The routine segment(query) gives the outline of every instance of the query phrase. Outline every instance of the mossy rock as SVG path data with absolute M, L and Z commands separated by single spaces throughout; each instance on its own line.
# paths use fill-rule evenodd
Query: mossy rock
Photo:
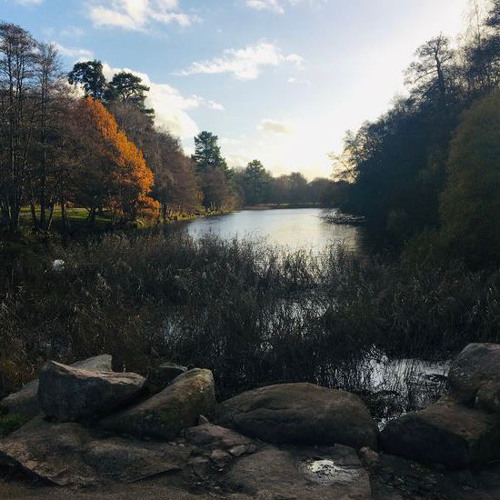
M 182 430 L 197 425 L 200 415 L 212 417 L 215 411 L 215 395 L 213 375 L 210 370 L 194 369 L 179 376 L 164 390 L 152 397 L 141 403 L 102 420 L 101 425 L 108 430 L 123 434 L 154 438 L 168 441 L 176 438 Z

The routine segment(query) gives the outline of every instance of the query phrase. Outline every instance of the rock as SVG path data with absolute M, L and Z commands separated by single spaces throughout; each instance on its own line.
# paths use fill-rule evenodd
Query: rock
M 193 427 L 186 430 L 185 435 L 186 439 L 192 444 L 200 448 L 211 449 L 220 449 L 228 451 L 240 446 L 245 448 L 245 453 L 248 448 L 254 446 L 254 441 L 230 429 L 211 424 L 205 424 L 199 426 Z
M 188 371 L 186 367 L 170 362 L 164 362 L 155 369 L 153 371 L 148 378 L 148 388 L 151 393 L 155 394 L 162 390 L 167 386 L 178 376 Z
M 329 389 L 306 383 L 268 386 L 241 394 L 221 404 L 217 413 L 217 424 L 235 429 L 244 434 L 270 442 L 315 445 L 324 445 L 343 444 L 357 449 L 367 446 L 377 449 L 377 429 L 367 408 L 357 396 L 343 391 Z
M 476 408 L 487 412 L 500 414 L 500 382 L 487 382 L 481 386 L 477 393 L 475 404 Z
M 363 447 L 359 452 L 359 457 L 364 467 L 365 467 L 371 470 L 376 470 L 380 465 L 380 456 L 378 453 L 367 447 Z
M 6 397 L 0 402 L 0 406 L 7 408 L 11 412 L 30 419 L 34 417 L 41 412 L 37 394 L 38 394 L 39 380 L 37 379 L 25 384 L 21 390 Z M 72 367 L 82 368 L 95 371 L 112 371 L 112 356 L 105 354 L 74 363 Z
M 104 428 L 119 433 L 139 436 L 156 438 L 168 441 L 176 438 L 183 429 L 196 425 L 200 415 L 213 415 L 215 408 L 215 397 L 213 376 L 210 370 L 194 369 L 178 377 L 165 389 L 161 392 L 141 403 L 104 419 L 101 423 Z
M 131 373 L 118 373 L 107 371 L 93 371 L 81 368 L 70 367 L 56 362 L 48 362 L 43 368 L 40 374 L 38 396 L 41 407 L 46 416 L 53 417 L 62 422 L 69 422 L 104 414 L 134 399 L 141 391 L 145 383 L 145 379 L 139 375 Z
M 337 499 L 371 499 L 371 489 L 369 475 L 363 468 L 353 449 L 341 446 L 324 449 L 307 448 L 303 449 L 291 447 L 283 448 L 269 446 L 254 454 L 244 457 L 237 461 L 225 477 L 228 486 L 256 498 L 268 499 L 306 499 L 310 500 Z
M 450 402 L 441 402 L 417 413 L 410 413 L 390 422 L 381 433 L 381 447 L 386 453 L 426 463 L 441 464 L 451 468 L 465 468 L 476 465 L 483 464 L 500 457 L 500 422 L 494 416 Z
M 483 384 L 487 382 L 500 382 L 500 345 L 496 344 L 469 344 L 452 363 L 449 373 L 449 383 L 452 395 L 458 397 L 461 402 L 468 405 L 473 405 L 478 391 Z
M 75 423 L 49 423 L 41 417 L 36 417 L 24 427 L 4 439 L 0 440 L 0 463 L 19 467 L 43 479 L 60 486 L 83 487 L 96 486 L 106 480 L 134 482 L 166 472 L 178 471 L 185 467 L 191 451 L 188 447 L 181 449 L 162 443 L 146 443 L 139 441 L 112 438 L 100 439 L 92 436 L 89 430 Z
M 96 440 L 87 445 L 83 452 L 83 458 L 84 462 L 94 468 L 100 478 L 128 483 L 139 481 L 163 473 L 180 471 L 185 467 L 191 451 L 186 448 L 173 447 L 167 444 L 137 442 L 118 438 L 112 438 L 103 440 Z
M 40 415 L 6 438 L 0 440 L 0 463 L 20 467 L 37 476 L 61 486 L 90 486 L 99 483 L 95 471 L 82 460 L 81 451 L 90 440 L 90 436 L 87 430 L 77 424 L 72 423 L 60 424 L 47 423 Z
M 214 450 L 210 455 L 210 460 L 217 466 L 222 468 L 223 467 L 232 461 L 233 457 L 228 453 L 222 450 Z

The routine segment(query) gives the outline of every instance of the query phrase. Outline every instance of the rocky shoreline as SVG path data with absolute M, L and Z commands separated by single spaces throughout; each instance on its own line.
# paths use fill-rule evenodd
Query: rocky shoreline
M 0 472 L 8 479 L 0 480 L 0 498 L 50 497 L 99 498 L 221 498 L 301 499 L 346 498 L 499 498 L 500 489 L 500 344 L 473 344 L 467 347 L 450 366 L 448 395 L 424 410 L 393 419 L 380 433 L 365 404 L 354 394 L 304 383 L 275 385 L 252 390 L 217 405 L 213 375 L 208 369 L 187 369 L 168 362 L 147 379 L 137 374 L 112 372 L 110 355 L 98 356 L 70 366 L 48 361 L 38 379 L 1 401 L 2 413 L 24 419 L 27 423 L 0 440 Z

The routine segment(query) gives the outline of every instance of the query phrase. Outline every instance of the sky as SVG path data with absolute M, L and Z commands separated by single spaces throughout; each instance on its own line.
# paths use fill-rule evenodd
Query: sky
M 404 93 L 404 72 L 419 45 L 441 33 L 454 38 L 463 30 L 467 0 L 0 0 L 0 20 L 18 24 L 32 33 L 37 40 L 56 43 L 64 66 L 69 71 L 76 61 L 96 58 L 102 61 L 108 78 L 118 71 L 128 69 L 140 75 L 150 87 L 148 105 L 155 108 L 157 124 L 180 137 L 188 154 L 194 150 L 194 135 L 205 129 L 217 135 L 224 155 L 231 166 L 245 166 L 248 161 L 259 159 L 275 176 L 300 171 L 308 178 L 332 175 L 330 152 L 340 153 L 346 130 L 357 130 L 365 120 L 374 120 L 387 109 L 395 95 Z

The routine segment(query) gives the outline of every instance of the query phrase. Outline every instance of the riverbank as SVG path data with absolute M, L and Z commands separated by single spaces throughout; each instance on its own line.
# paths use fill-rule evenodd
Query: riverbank
M 256 211 L 265 210 L 294 209 L 320 208 L 322 208 L 319 203 L 281 203 L 283 204 L 275 203 L 269 203 L 271 204 L 266 204 L 252 205 L 243 207 L 243 210 L 252 210 Z

